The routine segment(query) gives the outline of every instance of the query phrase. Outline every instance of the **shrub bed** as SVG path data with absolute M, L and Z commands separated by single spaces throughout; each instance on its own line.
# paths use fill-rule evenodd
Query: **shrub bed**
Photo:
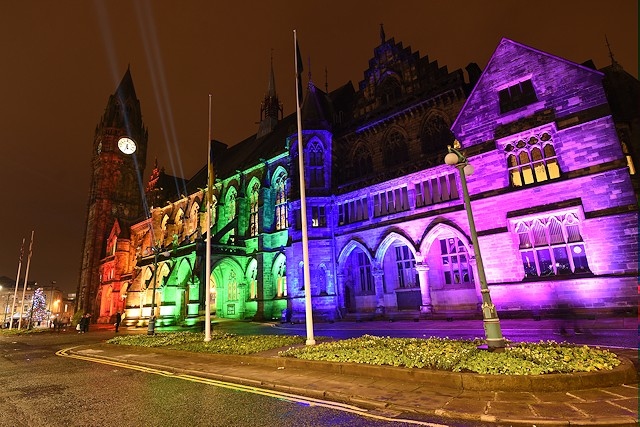
M 152 347 L 165 347 L 178 350 L 209 353 L 246 355 L 282 348 L 289 348 L 278 353 L 282 357 L 289 357 L 310 360 L 396 366 L 401 367 L 446 370 L 454 372 L 470 372 L 499 375 L 535 375 L 557 373 L 589 372 L 612 369 L 621 363 L 615 354 L 605 349 L 546 341 L 535 343 L 509 343 L 503 352 L 491 352 L 477 348 L 483 344 L 483 340 L 456 340 L 433 337 L 425 339 L 380 337 L 368 335 L 356 338 L 332 341 L 325 338 L 318 339 L 319 343 L 313 346 L 304 346 L 305 337 L 282 335 L 255 335 L 247 336 L 224 333 L 211 333 L 211 341 L 204 343 L 204 333 L 177 332 L 152 335 L 126 335 L 113 338 L 106 342 L 113 344 Z

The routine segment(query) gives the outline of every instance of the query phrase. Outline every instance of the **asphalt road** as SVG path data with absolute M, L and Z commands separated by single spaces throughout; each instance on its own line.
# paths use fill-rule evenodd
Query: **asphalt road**
M 292 427 L 311 426 L 369 426 L 373 427 L 423 425 L 460 427 L 472 425 L 444 423 L 439 420 L 421 420 L 416 423 L 392 421 L 398 414 L 376 414 L 389 420 L 361 416 L 330 405 L 310 404 L 302 400 L 278 398 L 230 387 L 220 387 L 205 382 L 191 381 L 133 369 L 125 366 L 116 366 L 56 356 L 56 351 L 73 346 L 103 341 L 112 336 L 112 331 L 93 331 L 82 335 L 72 332 L 0 338 L 0 427 L 71 426 L 223 426 L 227 427 L 264 426 Z

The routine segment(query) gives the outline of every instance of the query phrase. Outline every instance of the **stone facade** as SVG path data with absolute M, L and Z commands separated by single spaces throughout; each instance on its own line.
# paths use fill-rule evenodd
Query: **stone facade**
M 611 97 L 603 84 L 606 74 L 586 65 L 576 64 L 507 39 L 502 40 L 482 73 L 475 64 L 453 72 L 383 36 L 357 90 L 349 83 L 327 94 L 309 82 L 302 110 L 302 134 L 308 234 L 310 290 L 315 319 L 329 321 L 350 318 L 478 317 L 481 299 L 477 253 L 472 241 L 459 172 L 443 160 L 455 138 L 475 172 L 466 177 L 489 292 L 500 316 L 558 315 L 567 310 L 622 312 L 637 312 L 638 236 L 638 202 L 633 183 L 636 146 L 626 147 L 620 142 L 620 126 L 612 114 Z M 272 69 L 258 133 L 230 146 L 213 141 L 215 184 L 208 190 L 206 166 L 184 184 L 187 196 L 163 195 L 167 203 L 153 208 L 149 219 L 132 223 L 126 232 L 121 223 L 114 222 L 111 239 L 124 256 L 103 258 L 103 268 L 115 271 L 102 285 L 101 319 L 108 319 L 115 307 L 125 310 L 128 324 L 145 324 L 154 306 L 160 325 L 191 325 L 203 320 L 205 292 L 211 292 L 211 313 L 224 318 L 280 319 L 297 322 L 305 320 L 305 295 L 300 187 L 298 177 L 298 139 L 295 114 L 282 118 Z M 206 190 L 213 193 L 213 226 L 208 237 L 205 224 Z M 211 242 L 211 278 L 204 278 L 207 236 Z M 159 198 L 158 186 L 146 189 Z M 632 130 L 628 141 L 638 140 Z
M 76 309 L 91 313 L 94 317 L 101 311 L 102 297 L 99 293 L 102 279 L 100 275 L 100 265 L 105 256 L 114 256 L 107 253 L 107 239 L 116 219 L 127 221 L 125 229 L 120 231 L 127 235 L 130 221 L 137 220 L 143 215 L 142 203 L 138 181 L 145 168 L 148 133 L 143 122 L 139 99 L 137 99 L 130 70 L 128 69 L 116 90 L 110 97 L 104 114 L 96 128 L 92 149 L 91 167 L 92 173 L 80 268 L 80 276 L 77 290 Z M 118 142 L 121 137 L 128 137 L 134 139 L 138 147 L 133 154 L 125 154 L 118 147 Z M 122 269 L 128 266 L 116 267 Z

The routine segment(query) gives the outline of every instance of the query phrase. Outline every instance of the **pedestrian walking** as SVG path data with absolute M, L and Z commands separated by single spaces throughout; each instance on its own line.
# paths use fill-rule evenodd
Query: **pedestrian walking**
M 120 312 L 119 311 L 116 313 L 115 324 L 115 332 L 117 333 L 119 329 L 120 324 L 122 320 L 122 316 Z
M 82 317 L 80 323 L 80 329 L 81 333 L 85 333 L 89 331 L 89 324 L 91 315 L 89 313 L 85 313 Z

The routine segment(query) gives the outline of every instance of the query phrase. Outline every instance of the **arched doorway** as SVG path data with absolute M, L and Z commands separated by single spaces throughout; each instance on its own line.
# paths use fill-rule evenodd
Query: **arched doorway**
M 457 228 L 448 224 L 440 223 L 428 231 L 421 245 L 421 252 L 424 256 L 424 262 L 428 267 L 427 277 L 430 289 L 431 301 L 434 313 L 446 315 L 454 313 L 465 315 L 472 315 L 476 313 L 481 300 L 480 296 L 479 285 L 476 280 L 475 268 L 472 247 L 467 236 Z
M 351 313 L 360 312 L 374 312 L 378 304 L 376 297 L 376 287 L 373 272 L 373 262 L 368 250 L 359 242 L 351 241 L 346 245 L 338 259 L 340 273 L 342 294 L 344 299 L 343 303 L 346 311 Z
M 243 319 L 245 312 L 245 303 L 246 299 L 244 281 L 245 274 L 239 264 L 234 259 L 226 258 L 216 264 L 212 269 L 210 281 L 211 299 L 211 309 L 218 317 L 225 318 Z

